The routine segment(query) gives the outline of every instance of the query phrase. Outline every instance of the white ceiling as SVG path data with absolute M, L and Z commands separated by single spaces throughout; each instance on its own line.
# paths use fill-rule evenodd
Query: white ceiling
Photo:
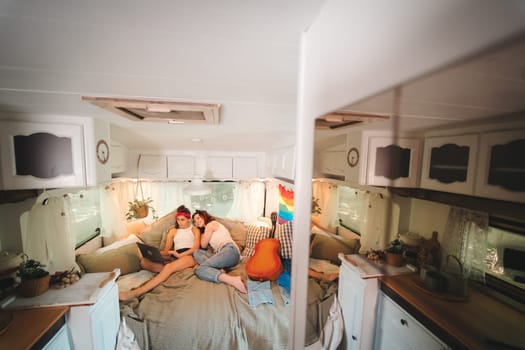
M 111 121 L 111 137 L 134 149 L 190 149 L 264 151 L 273 146 L 294 142 L 295 132 L 297 78 L 300 36 L 322 7 L 323 0 L 258 1 L 254 0 L 149 1 L 145 0 L 27 0 L 0 0 L 0 111 L 12 115 L 16 113 L 35 113 L 59 115 L 92 116 Z M 420 131 L 436 126 L 525 110 L 525 44 L 520 44 L 504 51 L 492 52 L 457 66 L 400 86 L 401 102 L 395 121 L 366 124 L 367 128 L 399 128 L 404 131 Z M 157 98 L 222 104 L 220 123 L 216 125 L 171 125 L 135 122 L 99 108 L 81 100 L 82 95 L 141 98 Z M 343 109 L 347 111 L 393 115 L 394 90 L 389 90 Z M 318 132 L 319 139 L 331 136 L 332 132 Z M 204 142 L 196 144 L 190 141 L 198 137 Z
M 261 1 L 251 0 L 200 0 L 195 1 L 99 0 L 82 1 L 58 0 L 0 0 L 0 112 L 33 113 L 60 115 L 91 116 L 111 121 L 111 137 L 133 148 L 152 149 L 195 149 L 190 140 L 195 137 L 204 140 L 197 147 L 222 150 L 266 150 L 272 145 L 294 137 L 298 62 L 300 36 L 322 6 L 322 0 Z M 101 109 L 81 100 L 81 95 L 168 99 L 222 104 L 220 125 L 171 125 L 134 122 Z
M 525 37 L 489 50 L 483 54 L 452 65 L 410 82 L 408 82 L 346 107 L 341 110 L 356 113 L 390 115 L 391 119 L 385 122 L 376 122 L 330 131 L 317 131 L 316 148 L 322 148 L 332 145 L 343 140 L 333 136 L 352 130 L 364 129 L 397 130 L 403 133 L 422 133 L 434 129 L 449 127 L 454 124 L 464 127 L 471 125 L 475 126 L 481 123 L 492 123 L 498 120 L 525 120 Z M 399 104 L 395 103 L 397 92 L 399 96 Z

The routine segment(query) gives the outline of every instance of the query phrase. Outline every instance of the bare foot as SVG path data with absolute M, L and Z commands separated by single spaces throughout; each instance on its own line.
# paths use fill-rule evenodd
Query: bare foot
M 126 301 L 135 297 L 134 293 L 130 290 L 131 291 L 125 291 L 119 292 L 119 301 Z
M 241 276 L 231 276 L 227 274 L 223 273 L 219 276 L 219 280 L 234 287 L 235 288 L 240 292 L 247 295 L 247 291 L 245 286 L 241 278 Z

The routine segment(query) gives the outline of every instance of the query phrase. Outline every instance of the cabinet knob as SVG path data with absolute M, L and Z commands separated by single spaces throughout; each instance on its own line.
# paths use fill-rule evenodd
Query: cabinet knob
M 401 325 L 406 326 L 408 326 L 408 322 L 404 319 L 401 319 L 400 321 Z
M 352 340 L 356 341 L 357 339 L 358 338 L 354 335 L 352 335 Z

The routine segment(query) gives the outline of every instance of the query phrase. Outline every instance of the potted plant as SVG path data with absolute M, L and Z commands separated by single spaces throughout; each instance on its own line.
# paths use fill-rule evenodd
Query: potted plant
M 33 259 L 29 259 L 27 255 L 23 253 L 22 260 L 23 260 L 17 271 L 17 275 L 21 281 L 18 290 L 19 294 L 24 297 L 33 297 L 45 293 L 49 288 L 50 277 L 49 272 L 45 269 L 45 265 Z
M 140 200 L 135 198 L 132 202 L 128 202 L 129 208 L 126 214 L 126 218 L 129 220 L 134 219 L 138 219 L 142 218 L 147 217 L 149 213 L 149 209 L 151 209 L 154 218 L 156 217 L 155 215 L 156 209 L 150 204 L 154 201 L 149 198 Z
M 395 266 L 401 266 L 405 263 L 404 250 L 404 246 L 403 242 L 398 237 L 390 242 L 389 247 L 385 251 L 385 257 L 387 264 Z

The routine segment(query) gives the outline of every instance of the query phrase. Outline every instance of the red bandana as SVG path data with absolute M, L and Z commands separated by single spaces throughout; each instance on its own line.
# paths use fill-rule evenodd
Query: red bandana
M 183 216 L 189 219 L 191 218 L 190 214 L 186 212 L 182 211 L 177 211 L 175 217 L 176 218 L 180 216 Z

